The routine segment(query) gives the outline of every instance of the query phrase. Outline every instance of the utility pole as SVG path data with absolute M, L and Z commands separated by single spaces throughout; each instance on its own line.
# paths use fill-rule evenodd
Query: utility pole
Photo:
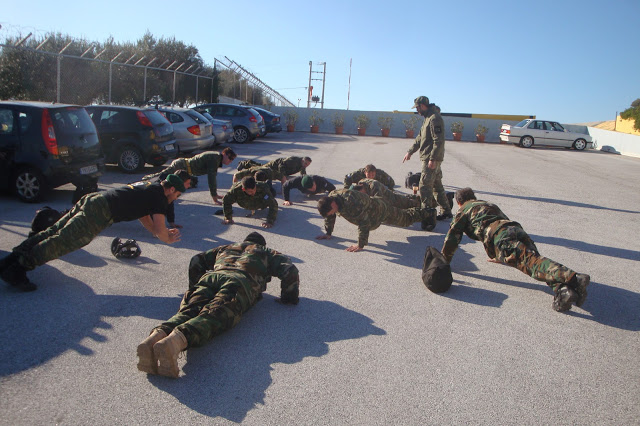
M 308 99 L 307 104 L 307 108 L 310 108 L 312 101 L 318 103 L 316 102 L 321 102 L 321 109 L 323 108 L 324 104 L 325 77 L 326 75 L 326 62 L 318 62 L 317 65 L 323 65 L 323 71 L 313 71 L 313 65 L 312 61 L 309 61 L 310 70 L 309 75 Z M 322 89 L 322 98 L 316 96 L 312 96 L 312 89 L 313 91 L 312 81 L 322 81 L 323 84 Z M 322 79 L 316 79 L 312 78 L 312 73 L 322 74 Z
M 347 110 L 349 110 L 350 94 L 350 88 L 351 76 L 352 58 L 350 58 L 350 67 L 348 85 L 348 95 Z

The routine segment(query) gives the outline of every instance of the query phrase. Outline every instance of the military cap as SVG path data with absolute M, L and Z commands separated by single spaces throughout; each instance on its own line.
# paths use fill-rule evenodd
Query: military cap
M 172 186 L 178 191 L 180 192 L 184 192 L 186 191 L 183 180 L 175 174 L 169 174 L 165 179 L 165 181 L 169 183 Z
M 430 102 L 429 103 L 429 98 L 426 96 L 419 96 L 414 100 L 414 104 L 412 108 L 416 108 L 419 104 L 422 104 L 428 106 Z
M 310 189 L 313 185 L 314 184 L 313 180 L 310 176 L 306 175 L 301 179 L 301 184 L 303 188 L 308 189 Z

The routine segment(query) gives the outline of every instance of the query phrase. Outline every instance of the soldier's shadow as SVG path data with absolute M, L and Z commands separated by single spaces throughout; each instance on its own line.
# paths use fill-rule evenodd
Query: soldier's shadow
M 274 302 L 274 296 L 265 294 L 263 300 L 245 314 L 241 321 L 234 329 L 219 336 L 205 346 L 187 350 L 186 363 L 182 369 L 184 374 L 178 381 L 159 376 L 148 376 L 151 383 L 177 398 L 181 403 L 202 414 L 212 417 L 222 417 L 237 423 L 241 423 L 249 411 L 264 402 L 265 392 L 272 382 L 270 371 L 273 364 L 292 364 L 300 362 L 306 357 L 318 357 L 328 354 L 330 342 L 360 338 L 372 335 L 385 335 L 385 331 L 375 326 L 370 318 L 331 302 L 302 298 L 297 306 L 284 306 Z M 291 386 L 304 386 L 302 375 L 294 375 L 302 381 Z

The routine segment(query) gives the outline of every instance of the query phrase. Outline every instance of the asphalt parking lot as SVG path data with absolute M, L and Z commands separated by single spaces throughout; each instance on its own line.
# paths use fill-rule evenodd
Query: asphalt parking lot
M 357 228 L 338 217 L 332 240 L 315 240 L 323 231 L 315 200 L 292 190 L 292 207 L 281 206 L 274 228 L 262 230 L 259 219 L 245 217 L 246 211 L 234 206 L 235 225 L 222 225 L 203 178 L 198 188 L 184 194 L 176 208 L 177 223 L 184 225 L 181 242 L 168 246 L 156 241 L 136 222 L 115 224 L 83 249 L 34 270 L 29 277 L 40 286 L 34 293 L 18 293 L 0 282 L 0 416 L 3 424 L 292 424 L 637 424 L 640 417 L 640 287 L 640 191 L 640 159 L 591 151 L 534 148 L 528 150 L 506 145 L 447 141 L 443 171 L 445 188 L 452 190 L 471 185 L 479 198 L 497 203 L 510 218 L 521 223 L 544 255 L 592 277 L 585 305 L 562 315 L 551 310 L 552 294 L 547 287 L 512 268 L 487 262 L 483 246 L 465 237 L 452 262 L 455 283 L 448 293 L 437 295 L 426 290 L 419 277 L 426 246 L 441 247 L 449 222 L 440 222 L 433 233 L 420 231 L 418 223 L 406 229 L 383 226 L 370 233 L 369 244 L 363 252 L 350 253 L 343 250 L 357 240 Z M 241 240 L 254 229 L 263 233 L 269 246 L 291 256 L 301 275 L 301 302 L 295 307 L 273 303 L 279 292 L 279 279 L 273 279 L 263 300 L 250 310 L 235 328 L 201 348 L 191 349 L 180 362 L 183 373 L 179 380 L 150 376 L 136 370 L 136 346 L 154 326 L 174 314 L 187 284 L 187 266 L 192 255 L 218 245 Z M 406 174 L 421 170 L 417 156 L 402 164 L 410 139 L 300 133 L 271 134 L 248 145 L 231 145 L 241 159 L 267 160 L 292 155 L 312 157 L 308 173 L 323 175 L 339 186 L 344 175 L 371 162 L 394 177 L 401 192 Z M 36 205 L 24 204 L 6 195 L 1 195 L 0 253 L 2 257 L 26 236 Z M 137 260 L 118 260 L 109 253 L 112 238 L 137 238 L 143 253 Z M 133 175 L 121 174 L 113 167 L 100 179 L 101 190 L 137 180 L 152 169 Z M 73 187 L 55 190 L 45 204 L 60 209 L 68 207 Z M 220 192 L 229 187 L 238 160 L 218 172 Z

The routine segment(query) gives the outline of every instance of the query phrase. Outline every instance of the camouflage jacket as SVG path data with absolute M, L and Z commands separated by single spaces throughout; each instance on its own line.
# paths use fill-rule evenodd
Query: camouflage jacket
M 414 143 L 408 151 L 409 155 L 420 150 L 420 158 L 423 162 L 432 160 L 441 162 L 444 158 L 445 146 L 444 122 L 440 114 L 440 108 L 433 104 L 430 104 L 424 121 L 420 131 Z
M 451 222 L 449 230 L 445 238 L 443 246 L 441 251 L 446 260 L 450 262 L 462 238 L 463 233 L 472 239 L 483 242 L 487 255 L 491 258 L 495 258 L 495 249 L 493 237 L 496 231 L 503 226 L 508 225 L 521 226 L 516 222 L 512 221 L 494 204 L 479 200 L 469 200 L 462 205 Z
M 281 298 L 285 301 L 297 301 L 299 294 L 299 276 L 298 269 L 292 263 L 290 258 L 272 249 L 250 242 L 244 242 L 225 245 L 198 254 L 192 257 L 189 267 L 189 287 L 194 288 L 203 275 L 210 272 L 232 274 L 239 273 L 249 279 L 251 288 L 247 289 L 248 293 L 253 293 L 254 298 L 266 290 L 267 284 L 273 275 L 281 280 Z
M 242 208 L 250 210 L 257 210 L 267 208 L 269 209 L 266 221 L 271 224 L 275 223 L 278 209 L 278 205 L 271 192 L 268 184 L 260 182 L 256 182 L 256 193 L 252 196 L 245 193 L 242 189 L 241 182 L 236 182 L 223 198 L 223 211 L 225 219 L 232 220 L 232 204 L 236 203 Z
M 290 193 L 291 189 L 297 189 L 303 193 L 308 195 L 332 191 L 336 189 L 334 185 L 326 180 L 324 177 L 313 175 L 309 175 L 313 180 L 316 186 L 314 193 L 308 189 L 307 189 L 302 186 L 302 182 L 303 176 L 298 176 L 290 178 L 284 183 L 282 187 L 283 191 L 283 196 L 285 201 L 290 201 Z
M 222 165 L 222 155 L 216 152 L 211 151 L 207 151 L 190 158 L 186 159 L 187 171 L 190 175 L 196 176 L 207 175 L 210 194 L 213 196 L 217 196 L 217 171 Z
M 265 166 L 256 166 L 246 169 L 239 171 L 235 174 L 236 181 L 240 181 L 243 178 L 247 176 L 254 176 L 256 172 L 261 171 L 265 172 L 268 180 L 276 180 L 280 181 L 283 177 L 282 173 L 269 167 Z
M 264 165 L 283 174 L 281 175 L 288 176 L 300 172 L 301 176 L 306 174 L 306 170 L 303 166 L 303 161 L 302 157 L 297 157 L 293 156 L 291 157 L 283 158 L 279 158 L 268 162 Z
M 352 184 L 356 184 L 361 180 L 366 178 L 365 171 L 365 167 L 360 169 L 346 175 L 344 179 L 344 185 L 348 188 Z M 381 169 L 377 169 L 375 179 L 390 189 L 393 189 L 395 185 L 393 178 Z
M 358 191 L 347 189 L 340 189 L 329 193 L 328 197 L 336 197 L 336 202 L 338 206 L 338 214 L 351 223 L 358 226 L 358 243 L 359 247 L 364 247 L 368 242 L 369 232 L 378 228 L 382 222 L 386 219 L 389 214 L 389 206 L 381 197 L 371 197 Z M 327 235 L 331 235 L 335 225 L 336 215 L 330 215 L 325 218 L 325 230 Z
M 390 199 L 393 194 L 393 191 L 389 190 L 385 185 L 378 181 L 374 179 L 365 178 L 357 182 L 358 185 L 362 185 L 367 195 L 371 197 L 378 196 L 386 199 Z

